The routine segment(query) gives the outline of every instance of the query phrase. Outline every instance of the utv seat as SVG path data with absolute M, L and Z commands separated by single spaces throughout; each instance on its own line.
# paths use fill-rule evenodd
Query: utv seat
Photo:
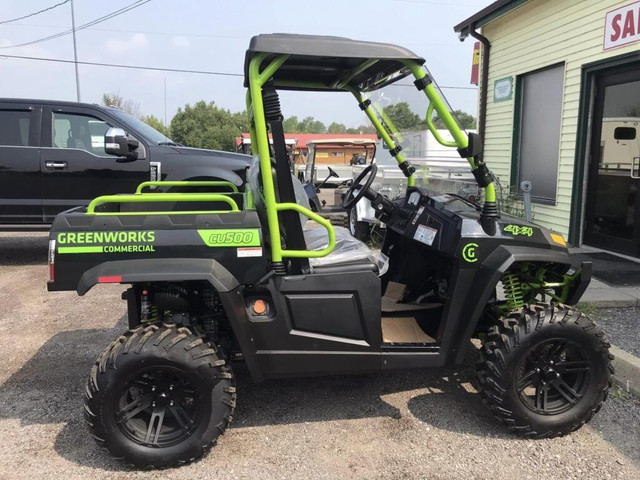
M 363 242 L 352 236 L 347 228 L 333 226 L 336 238 L 336 244 L 332 252 L 325 257 L 313 258 L 309 260 L 314 271 L 332 273 L 339 271 L 360 271 L 364 269 L 369 269 L 382 276 L 388 268 L 388 258 L 380 252 L 372 250 Z M 322 226 L 311 226 L 307 222 L 303 231 L 308 250 L 321 250 L 328 245 L 328 234 Z
M 319 273 L 332 273 L 370 270 L 375 272 L 379 275 L 383 275 L 388 267 L 388 258 L 380 252 L 371 250 L 367 245 L 352 236 L 347 228 L 339 227 L 334 227 L 336 238 L 336 244 L 332 252 L 324 257 L 310 258 L 309 263 L 313 270 Z M 259 159 L 255 156 L 249 169 L 247 176 L 249 187 L 254 198 L 256 209 L 264 229 L 268 224 L 261 185 Z M 325 228 L 313 222 L 308 222 L 306 216 L 300 214 L 300 220 L 303 227 L 304 240 L 308 250 L 322 250 L 328 245 L 328 234 Z M 296 203 L 306 208 L 310 209 L 308 197 L 300 180 L 292 176 L 292 180 L 296 198 Z M 268 239 L 268 232 L 265 231 L 264 237 Z

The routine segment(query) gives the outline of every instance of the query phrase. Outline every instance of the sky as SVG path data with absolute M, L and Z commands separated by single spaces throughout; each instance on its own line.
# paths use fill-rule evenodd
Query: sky
M 441 86 L 467 87 L 463 89 L 442 88 L 452 107 L 476 114 L 477 90 L 470 82 L 473 38 L 461 43 L 452 27 L 489 4 L 491 0 L 252 0 L 237 1 L 217 0 L 152 0 L 140 7 L 76 33 L 78 61 L 233 73 L 242 74 L 245 51 L 252 36 L 262 33 L 292 33 L 342 36 L 360 40 L 394 43 L 407 47 L 426 59 L 428 68 Z M 71 9 L 69 3 L 32 17 L 9 23 L 2 22 L 47 8 L 63 0 L 0 0 L 0 97 L 76 100 L 75 70 L 73 64 L 7 58 L 1 55 L 14 55 L 73 60 L 73 40 L 70 34 L 55 39 L 21 47 L 17 45 L 71 29 Z M 141 112 L 169 121 L 179 107 L 203 100 L 234 111 L 244 110 L 245 94 L 242 77 L 151 71 L 79 65 L 81 101 L 91 103 L 100 103 L 103 92 L 115 92 L 140 104 Z M 283 114 L 300 118 L 311 115 L 327 124 L 336 121 L 353 127 L 367 122 L 349 94 L 320 94 L 286 92 L 281 95 Z M 135 0 L 73 0 L 76 27 L 131 4 Z M 166 118 L 165 113 L 165 81 L 166 85 Z

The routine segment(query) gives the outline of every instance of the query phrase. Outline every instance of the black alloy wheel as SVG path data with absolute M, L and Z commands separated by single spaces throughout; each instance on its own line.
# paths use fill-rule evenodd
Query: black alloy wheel
M 612 356 L 604 334 L 595 323 L 576 310 L 561 304 L 533 304 L 512 312 L 493 325 L 484 339 L 477 365 L 478 388 L 484 402 L 499 421 L 512 431 L 523 436 L 535 438 L 549 438 L 567 434 L 576 430 L 589 421 L 600 409 L 612 384 L 613 368 L 611 364 Z

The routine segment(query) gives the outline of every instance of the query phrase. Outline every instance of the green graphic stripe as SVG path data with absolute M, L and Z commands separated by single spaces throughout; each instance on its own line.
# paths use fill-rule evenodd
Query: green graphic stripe
M 58 254 L 66 254 L 87 253 L 103 253 L 103 246 L 84 246 L 82 247 L 58 247 Z

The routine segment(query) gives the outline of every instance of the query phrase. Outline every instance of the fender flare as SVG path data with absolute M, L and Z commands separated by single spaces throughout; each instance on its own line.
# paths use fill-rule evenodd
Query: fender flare
M 188 258 L 170 258 L 168 259 L 144 259 L 109 261 L 98 265 L 86 271 L 80 279 L 77 288 L 77 293 L 82 296 L 98 283 L 115 283 L 128 284 L 142 282 L 155 282 L 201 280 L 207 281 L 219 292 L 228 292 L 240 286 L 238 280 L 223 266 L 214 259 Z
M 525 261 L 563 264 L 569 268 L 571 264 L 570 256 L 567 251 L 562 251 L 549 249 L 501 245 L 497 248 L 487 257 L 478 270 L 473 281 L 473 286 L 483 285 L 482 289 L 473 294 L 465 293 L 467 308 L 462 307 L 458 312 L 458 328 L 453 337 L 458 339 L 454 363 L 461 363 L 464 359 L 471 337 L 479 322 L 481 315 L 495 288 L 503 275 L 512 264 Z M 459 318 L 469 318 L 469 323 L 461 322 Z

